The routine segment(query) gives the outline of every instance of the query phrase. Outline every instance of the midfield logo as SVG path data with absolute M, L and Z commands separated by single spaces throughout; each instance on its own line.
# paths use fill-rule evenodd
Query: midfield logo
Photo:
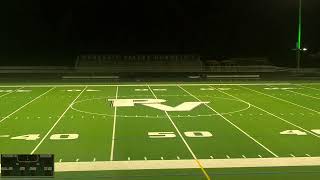
M 174 107 L 162 104 L 163 103 L 167 101 L 163 99 L 108 99 L 108 101 L 111 101 L 114 108 L 115 107 L 133 107 L 137 104 L 141 104 L 141 105 L 157 109 L 159 110 L 172 112 L 177 111 L 190 111 L 199 106 L 202 104 L 206 104 L 210 102 L 184 102 Z

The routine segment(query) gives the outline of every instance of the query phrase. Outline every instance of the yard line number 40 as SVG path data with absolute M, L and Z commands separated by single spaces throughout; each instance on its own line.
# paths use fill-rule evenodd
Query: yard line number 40
M 309 135 L 305 132 L 300 130 L 286 130 L 279 133 L 282 135 L 293 135 L 304 136 Z M 320 129 L 314 129 L 310 131 L 314 133 L 320 135 Z
M 54 134 L 50 136 L 50 140 L 71 140 L 78 139 L 79 135 L 80 134 Z M 9 138 L 11 139 L 16 140 L 23 140 L 32 141 L 40 139 L 40 134 L 26 134 L 28 135 L 24 135 L 13 137 Z

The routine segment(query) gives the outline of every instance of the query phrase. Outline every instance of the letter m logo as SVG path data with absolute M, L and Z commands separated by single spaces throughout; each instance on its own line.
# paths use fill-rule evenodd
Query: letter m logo
M 166 100 L 160 99 L 110 99 L 107 101 L 111 101 L 114 108 L 115 107 L 132 107 L 138 104 L 160 110 L 165 111 L 174 112 L 174 111 L 178 112 L 183 111 L 190 111 L 199 106 L 202 104 L 206 104 L 210 102 L 184 102 L 174 107 L 162 104 L 162 103 L 166 102 Z

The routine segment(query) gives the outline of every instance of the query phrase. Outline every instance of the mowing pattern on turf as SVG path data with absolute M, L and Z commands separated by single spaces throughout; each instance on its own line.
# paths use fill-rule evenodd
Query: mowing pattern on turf
M 202 169 L 202 165 L 198 159 L 216 159 L 293 157 L 315 157 L 320 156 L 320 84 L 259 84 L 255 85 L 241 84 L 230 85 L 216 84 L 145 85 L 136 85 L 58 86 L 0 86 L 0 153 L 54 153 L 57 162 L 127 161 L 170 160 L 195 160 Z

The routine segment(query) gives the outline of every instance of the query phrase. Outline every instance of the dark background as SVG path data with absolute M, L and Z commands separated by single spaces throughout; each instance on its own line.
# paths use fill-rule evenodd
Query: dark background
M 197 54 L 214 59 L 237 57 L 269 57 L 274 64 L 289 66 L 295 64 L 295 54 L 291 49 L 295 48 L 297 38 L 298 0 L 194 0 L 190 1 L 182 0 L 151 0 L 147 1 L 131 0 L 43 0 L 2 0 L 1 4 L 0 57 L 0 65 L 72 65 L 76 55 L 83 53 L 111 53 L 130 54 L 153 53 L 190 53 Z M 312 66 L 315 62 L 320 61 L 316 53 L 320 51 L 320 0 L 303 0 L 303 46 L 310 50 L 304 54 L 304 66 Z

